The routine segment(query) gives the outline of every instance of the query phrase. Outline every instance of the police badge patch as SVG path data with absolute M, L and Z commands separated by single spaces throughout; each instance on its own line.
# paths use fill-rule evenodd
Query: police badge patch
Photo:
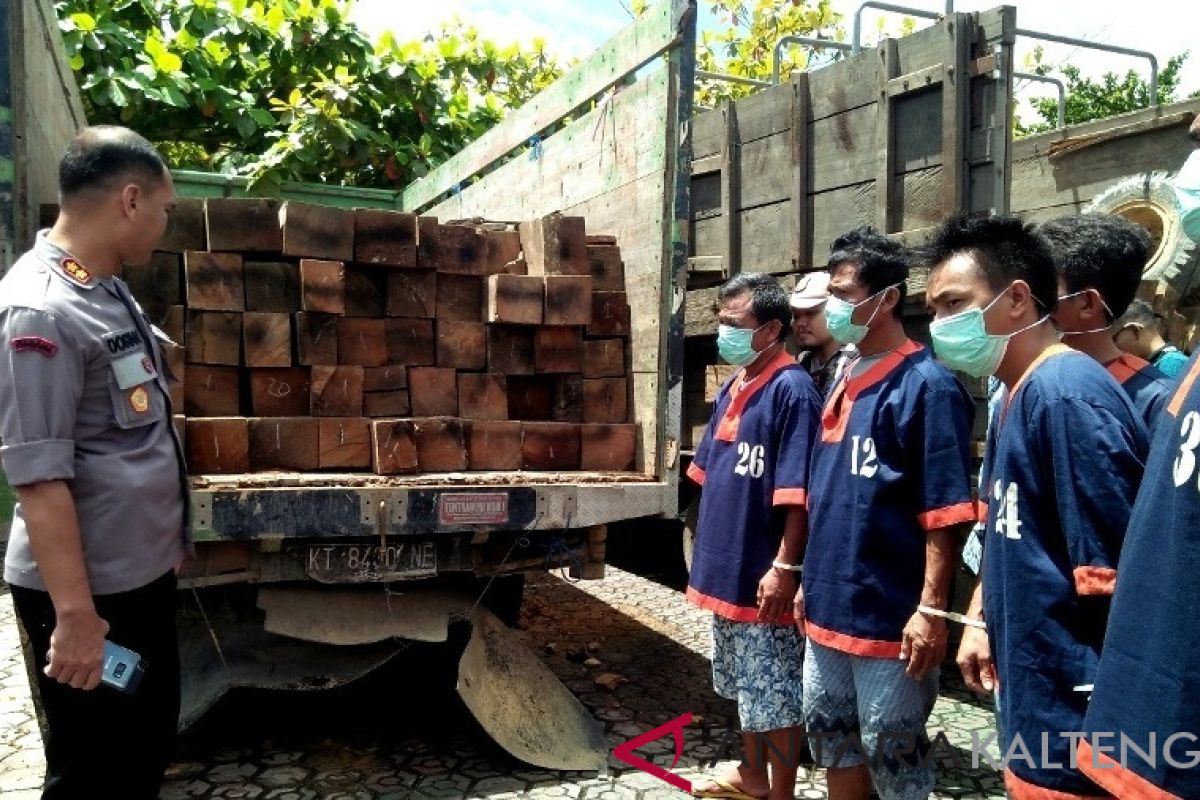
M 129 403 L 131 407 L 136 413 L 141 414 L 148 412 L 150 405 L 149 396 L 146 390 L 143 386 L 139 386 L 130 392 L 129 397 Z

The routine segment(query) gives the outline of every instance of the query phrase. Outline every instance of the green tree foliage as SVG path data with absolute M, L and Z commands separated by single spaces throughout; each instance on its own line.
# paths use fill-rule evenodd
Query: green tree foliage
M 372 44 L 348 18 L 352 3 L 327 0 L 57 0 L 56 7 L 71 66 L 76 73 L 89 121 L 130 125 L 159 145 L 175 166 L 248 175 L 261 186 L 291 180 L 390 188 L 403 186 L 445 160 L 559 76 L 561 70 L 538 40 L 529 49 L 496 46 L 461 22 L 419 42 L 398 42 L 388 33 Z
M 1064 64 L 1060 71 L 1066 85 L 1065 121 L 1068 125 L 1125 113 L 1147 107 L 1151 98 L 1147 70 L 1130 70 L 1122 75 L 1110 71 L 1098 79 L 1084 77 L 1076 66 Z M 1027 126 L 1018 118 L 1015 123 L 1015 136 L 1022 137 L 1054 129 L 1057 119 L 1058 100 L 1056 96 L 1034 99 L 1031 104 L 1040 119 Z M 1160 71 L 1157 91 L 1159 102 L 1165 104 L 1175 101 L 1180 78 L 1180 71 L 1188 56 L 1186 52 L 1169 59 Z M 1034 72 L 1043 75 L 1051 74 L 1052 69 L 1041 63 L 1041 49 L 1033 53 Z
M 791 0 L 787 3 L 776 0 L 712 0 L 711 11 L 723 28 L 717 31 L 701 30 L 697 53 L 697 69 L 765 81 L 770 80 L 774 46 L 784 35 L 799 35 L 839 40 L 843 37 L 839 24 L 841 15 L 834 11 L 829 0 Z M 711 107 L 727 99 L 738 99 L 756 91 L 756 87 L 720 81 L 698 81 L 696 101 L 700 106 Z M 786 47 L 782 53 L 780 75 L 784 81 L 794 70 L 807 68 L 814 51 L 807 47 Z

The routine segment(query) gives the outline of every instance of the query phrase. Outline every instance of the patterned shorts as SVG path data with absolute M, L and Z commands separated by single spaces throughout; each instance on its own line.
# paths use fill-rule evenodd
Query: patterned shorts
M 714 689 L 718 695 L 737 701 L 741 729 L 745 732 L 765 732 L 803 725 L 803 697 L 802 684 L 804 640 L 795 626 L 740 622 L 713 615 L 713 671 Z
M 937 668 L 918 681 L 905 674 L 907 662 L 896 659 L 859 656 L 834 650 L 809 640 L 804 667 L 804 711 L 812 752 L 820 767 L 845 768 L 867 764 L 882 800 L 925 799 L 933 789 L 935 778 L 930 759 L 926 758 L 929 744 L 925 728 L 938 694 L 938 672 Z

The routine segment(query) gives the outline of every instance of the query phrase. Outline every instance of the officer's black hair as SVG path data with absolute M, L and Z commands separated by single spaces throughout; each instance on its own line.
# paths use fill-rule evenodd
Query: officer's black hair
M 135 182 L 143 186 L 158 185 L 162 180 L 168 165 L 148 140 L 131 130 L 119 126 L 99 125 L 85 128 L 73 139 L 59 164 L 59 185 L 60 199 L 65 200 L 88 190 L 104 190 L 113 188 L 118 182 Z
M 1053 311 L 1057 301 L 1057 270 L 1049 244 L 1032 226 L 1013 216 L 978 214 L 956 214 L 938 225 L 925 244 L 918 252 L 920 261 L 933 271 L 956 254 L 969 254 L 991 288 L 997 292 L 1002 292 L 1017 279 L 1027 283 L 1043 314 Z
M 893 314 L 898 318 L 902 316 L 902 308 L 906 293 L 906 283 L 909 273 L 909 254 L 905 247 L 897 241 L 886 236 L 869 226 L 862 226 L 846 232 L 832 242 L 828 268 L 831 274 L 839 267 L 845 264 L 856 264 L 856 280 L 866 288 L 869 295 L 874 295 L 894 285 L 899 293 L 899 300 L 893 308 Z
M 1115 318 L 1124 314 L 1135 295 L 1146 263 L 1151 241 L 1150 233 L 1142 226 L 1120 215 L 1099 213 L 1063 216 L 1043 224 L 1037 231 L 1049 242 L 1055 262 L 1069 294 L 1091 289 L 1097 290 L 1108 306 Z
M 792 315 L 788 296 L 776 278 L 763 273 L 740 273 L 722 285 L 718 291 L 718 303 L 725 301 L 748 291 L 751 296 L 751 312 L 760 327 L 772 320 L 777 320 L 782 324 L 777 340 L 783 340 L 791 329 Z

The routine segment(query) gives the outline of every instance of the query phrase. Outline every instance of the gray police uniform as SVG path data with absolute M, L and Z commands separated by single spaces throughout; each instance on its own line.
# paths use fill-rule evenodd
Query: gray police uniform
M 172 422 L 165 363 L 153 330 L 121 279 L 98 279 L 69 254 L 49 242 L 43 233 L 0 283 L 0 458 L 9 483 L 18 486 L 57 480 L 65 480 L 74 499 L 91 590 L 98 595 L 125 592 L 146 585 L 177 565 L 190 547 L 186 516 L 187 483 L 180 445 Z M 45 590 L 32 552 L 20 504 L 15 508 L 3 578 L 14 586 Z

